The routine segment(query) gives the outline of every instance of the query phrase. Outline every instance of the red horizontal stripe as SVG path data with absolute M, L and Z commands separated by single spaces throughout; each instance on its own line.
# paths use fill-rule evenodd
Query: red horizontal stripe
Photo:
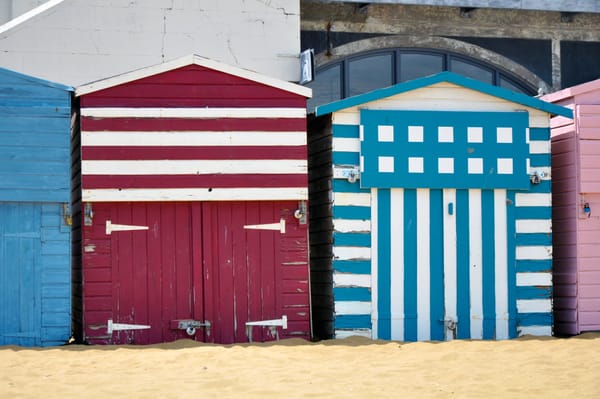
M 82 175 L 82 189 L 122 189 L 197 188 L 276 188 L 307 187 L 308 181 L 306 174 L 280 175 L 276 174 L 246 175 L 233 175 L 216 174 L 212 175 L 170 175 L 166 176 L 156 175 L 152 176 L 142 175 Z
M 122 147 L 102 146 L 84 147 L 82 149 L 82 160 L 241 160 L 290 159 L 307 159 L 307 150 L 306 146 L 273 147 L 265 146 L 250 147 L 244 146 L 192 147 L 163 146 L 151 147 Z
M 87 131 L 306 131 L 306 118 L 259 118 L 255 119 L 239 118 L 204 119 L 182 118 L 105 118 L 83 117 L 81 122 L 82 130 Z

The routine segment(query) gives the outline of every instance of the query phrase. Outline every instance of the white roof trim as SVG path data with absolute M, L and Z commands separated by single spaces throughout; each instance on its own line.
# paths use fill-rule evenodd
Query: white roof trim
M 0 35 L 19 25 L 29 20 L 51 8 L 63 2 L 65 0 L 50 0 L 45 3 L 17 17 L 0 26 Z
M 312 97 L 312 90 L 309 88 L 263 75 L 259 74 L 255 72 L 229 65 L 196 55 L 189 55 L 171 61 L 129 72 L 119 75 L 80 86 L 75 91 L 75 95 L 79 96 L 91 93 L 147 77 L 162 73 L 182 67 L 194 64 L 260 83 L 269 86 L 290 92 L 309 98 Z

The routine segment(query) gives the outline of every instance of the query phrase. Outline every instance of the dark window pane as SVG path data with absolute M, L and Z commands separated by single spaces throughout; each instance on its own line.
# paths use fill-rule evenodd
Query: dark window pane
M 450 62 L 450 71 L 468 77 L 490 84 L 493 84 L 493 75 L 492 71 L 471 63 L 466 62 L 453 58 Z
M 348 71 L 349 83 L 349 97 L 370 91 L 376 89 L 393 85 L 392 62 L 392 54 L 380 54 L 349 61 Z
M 313 91 L 313 96 L 308 101 L 308 112 L 314 112 L 316 106 L 329 103 L 341 99 L 341 68 L 340 63 L 331 67 L 317 72 L 315 78 L 311 83 L 307 84 Z
M 534 94 L 524 88 L 501 76 L 500 78 L 500 82 L 499 86 L 512 91 L 525 94 L 530 95 Z
M 409 53 L 400 54 L 400 82 L 402 82 L 438 73 L 443 71 L 443 57 L 440 55 L 429 54 Z

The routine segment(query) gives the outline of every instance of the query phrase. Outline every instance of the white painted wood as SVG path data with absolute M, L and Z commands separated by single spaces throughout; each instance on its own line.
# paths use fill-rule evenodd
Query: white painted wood
M 306 117 L 306 108 L 196 108 L 149 108 L 99 107 L 97 108 L 81 108 L 81 116 L 85 117 L 104 118 L 197 118 L 204 119 L 227 118 L 302 118 Z
M 378 269 L 379 265 L 378 258 L 378 250 L 379 252 L 378 243 L 379 236 L 378 228 L 378 192 L 377 188 L 372 188 L 370 192 L 370 197 L 372 198 L 371 207 L 371 248 L 372 252 L 371 263 L 371 298 L 372 302 L 371 307 L 371 321 L 372 335 L 373 339 L 378 338 L 378 322 L 379 318 L 378 311 Z
M 549 234 L 552 230 L 552 221 L 549 219 L 521 219 L 516 221 L 516 233 L 545 233 Z
M 333 219 L 334 231 L 345 233 L 354 232 L 367 232 L 371 231 L 371 221 L 367 220 L 342 219 L 341 219 Z
M 516 260 L 552 260 L 552 246 L 516 246 Z
M 544 207 L 548 207 L 552 205 L 552 194 L 548 193 L 516 193 L 515 198 L 515 205 L 520 207 L 535 206 Z
M 249 225 L 244 225 L 243 227 L 244 229 L 253 230 L 259 230 L 278 231 L 282 234 L 286 234 L 286 222 L 282 217 L 278 223 L 259 224 Z
M 371 206 L 371 193 L 351 193 L 333 192 L 333 199 L 336 206 Z
M 494 230 L 495 266 L 495 303 L 496 325 L 496 339 L 508 339 L 509 335 L 508 314 L 509 314 L 508 303 L 508 263 L 507 222 L 507 217 L 506 190 L 502 189 L 494 190 Z
M 521 326 L 518 328 L 518 332 L 519 336 L 531 335 L 534 336 L 551 336 L 552 334 L 552 327 L 550 326 Z
M 80 96 L 86 94 L 109 88 L 135 80 L 162 73 L 188 65 L 194 64 L 260 83 L 269 86 L 308 97 L 312 97 L 312 90 L 309 88 L 263 75 L 249 70 L 240 68 L 197 55 L 188 55 L 171 61 L 143 68 L 133 71 L 78 87 L 76 91 L 76 96 Z M 59 3 L 63 0 L 54 0 L 49 2 Z
M 551 144 L 549 140 L 539 141 L 535 141 L 531 140 L 529 144 L 531 154 L 547 154 L 551 153 Z
M 547 272 L 537 272 L 533 273 L 516 273 L 516 286 L 542 286 L 548 287 L 552 286 L 552 274 Z
M 85 160 L 81 162 L 81 174 L 86 175 L 181 175 L 214 174 L 303 174 L 307 173 L 307 160 L 287 160 L 282 160 L 125 160 L 109 161 Z
M 519 299 L 516 301 L 517 309 L 518 313 L 546 313 L 552 311 L 552 304 L 550 299 Z
M 87 202 L 113 202 L 136 201 L 204 201 L 267 200 L 271 201 L 276 200 L 308 200 L 308 192 L 307 188 L 220 188 L 210 190 L 204 189 L 102 189 L 82 190 L 82 201 Z
M 371 274 L 360 274 L 346 273 L 334 272 L 333 277 L 333 282 L 335 287 L 358 287 L 371 288 Z
M 416 189 L 417 211 L 417 310 L 417 336 L 419 341 L 430 340 L 430 191 L 427 189 Z
M 333 253 L 335 259 L 344 260 L 349 260 L 362 259 L 367 260 L 371 258 L 371 248 L 365 247 L 357 247 L 337 246 L 333 246 Z
M 470 310 L 470 324 L 471 328 L 470 337 L 473 339 L 481 339 L 483 336 L 483 302 L 482 287 L 483 283 L 482 276 L 482 237 L 481 190 L 477 189 L 470 189 L 468 193 L 469 197 L 469 265 L 470 274 L 469 278 L 470 300 L 471 307 Z
M 50 9 L 63 2 L 65 0 L 49 0 L 44 3 L 15 18 L 0 26 L 0 34 L 3 34 L 20 25 L 32 19 Z
M 335 313 L 338 315 L 365 315 L 370 314 L 371 310 L 371 302 L 359 301 L 335 301 L 334 305 L 335 309 Z
M 444 293 L 445 319 L 453 320 L 457 320 L 457 263 L 456 259 L 457 255 L 456 208 L 456 189 L 443 189 L 443 233 L 444 251 L 443 255 L 444 263 Z M 454 338 L 454 332 L 446 327 L 445 332 L 445 339 L 450 340 Z M 449 207 L 453 207 L 453 214 L 448 213 Z
M 112 232 L 125 231 L 138 231 L 147 230 L 150 228 L 147 226 L 134 225 L 116 224 L 112 223 L 111 220 L 107 220 L 105 226 L 105 231 L 106 235 L 111 235 Z
M 186 147 L 199 146 L 301 146 L 306 145 L 306 132 L 302 131 L 290 132 L 279 131 L 271 132 L 251 131 L 247 132 L 235 131 L 222 132 L 208 131 L 171 131 L 167 132 L 151 131 L 138 132 L 118 131 L 108 131 L 96 132 L 82 131 L 82 146 L 139 146 L 143 147 L 166 146 Z
M 404 291 L 404 208 L 404 189 L 391 189 L 391 195 L 390 213 L 391 229 L 389 236 L 391 247 L 391 259 L 390 298 L 391 302 L 390 306 L 391 314 L 391 339 L 396 340 L 405 340 L 404 327 Z
M 368 329 L 355 329 L 351 330 L 335 330 L 334 334 L 336 339 L 343 339 L 348 338 L 354 336 L 359 336 L 367 338 L 371 338 L 373 337 L 372 332 L 372 330 Z
M 340 152 L 356 152 L 356 153 L 360 152 L 360 140 L 352 138 L 333 138 L 332 143 L 332 147 L 333 151 Z

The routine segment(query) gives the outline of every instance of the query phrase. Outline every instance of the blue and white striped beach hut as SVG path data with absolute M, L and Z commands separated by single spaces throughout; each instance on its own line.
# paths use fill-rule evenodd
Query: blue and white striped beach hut
M 319 143 L 317 151 L 309 149 L 312 159 L 322 159 L 329 139 L 330 163 L 310 172 L 314 196 L 311 211 L 315 215 L 310 237 L 322 237 L 330 227 L 332 252 L 329 260 L 317 247 L 312 260 L 315 314 L 336 338 L 359 334 L 374 338 L 406 341 L 445 340 L 456 338 L 505 339 L 527 334 L 548 335 L 552 334 L 552 278 L 550 116 L 555 115 L 572 116 L 571 110 L 448 72 L 439 74 L 381 89 L 317 107 L 312 142 Z M 331 175 L 331 202 L 324 201 L 324 191 L 319 192 L 315 179 L 320 175 Z M 333 305 L 331 323 L 325 317 L 329 294 Z M 330 293 L 327 292 L 327 270 L 331 275 Z

